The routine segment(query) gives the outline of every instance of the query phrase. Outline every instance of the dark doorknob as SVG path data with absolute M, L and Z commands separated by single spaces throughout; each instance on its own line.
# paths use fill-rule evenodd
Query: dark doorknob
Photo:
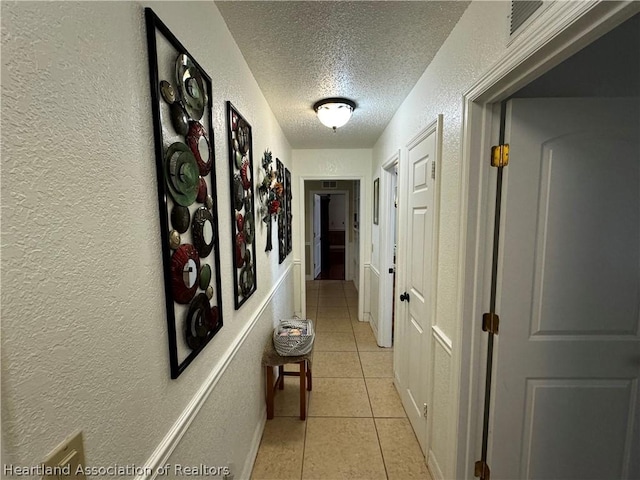
M 400 295 L 400 299 L 401 301 L 405 301 L 409 302 L 410 301 L 410 297 L 409 293 L 405 292 Z

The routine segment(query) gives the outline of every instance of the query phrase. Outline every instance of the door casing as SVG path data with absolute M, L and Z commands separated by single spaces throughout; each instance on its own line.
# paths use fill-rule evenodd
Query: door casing
M 339 194 L 345 196 L 345 280 L 347 280 L 351 277 L 350 264 L 349 249 L 347 248 L 348 244 L 349 232 L 352 227 L 352 220 L 350 219 L 348 214 L 351 198 L 348 190 L 313 190 L 309 192 L 309 197 L 307 200 L 311 206 L 315 204 L 315 195 L 326 195 Z M 310 250 L 312 259 L 315 265 L 315 247 L 313 239 Z M 314 279 L 317 275 L 314 270 L 312 279 L 308 277 L 305 279 L 310 280 Z M 315 216 L 315 211 L 313 215 Z
M 380 199 L 380 252 L 380 266 L 381 284 L 378 308 L 379 316 L 377 334 L 377 344 L 382 347 L 392 347 L 392 308 L 393 304 L 392 297 L 394 289 L 394 275 L 388 273 L 388 269 L 392 267 L 393 263 L 394 234 L 398 226 L 398 211 L 395 216 L 391 216 L 391 209 L 395 208 L 392 201 L 394 197 L 392 175 L 397 177 L 393 170 L 400 163 L 400 150 L 398 150 L 382 165 Z
M 483 367 L 486 345 L 486 335 L 480 329 L 482 314 L 488 310 L 492 232 L 493 208 L 491 201 L 495 194 L 495 177 L 489 164 L 489 148 L 498 141 L 492 134 L 499 119 L 497 104 L 582 48 L 640 11 L 640 4 L 632 1 L 615 2 L 554 2 L 536 20 L 530 29 L 516 37 L 505 55 L 495 63 L 495 67 L 477 81 L 463 96 L 462 181 L 460 192 L 461 217 L 460 224 L 461 241 L 460 246 L 458 309 L 460 321 L 459 346 L 454 352 L 453 400 L 455 412 L 453 416 L 456 426 L 454 478 L 474 478 L 474 463 L 479 457 L 482 428 L 482 408 L 484 376 Z
M 307 202 L 313 203 L 313 193 L 326 193 L 326 191 L 318 191 L 310 192 L 310 198 L 305 198 L 305 181 L 326 180 L 329 178 L 337 180 L 348 180 L 360 181 L 360 186 L 361 192 L 359 205 L 361 213 L 365 211 L 365 206 L 364 177 L 360 176 L 346 175 L 335 176 L 321 175 L 305 175 L 299 176 L 298 191 L 302 193 L 298 197 L 298 211 L 301 213 L 296 224 L 302 233 L 298 238 L 298 250 L 300 253 L 298 280 L 299 285 L 304 286 L 307 279 L 305 270 L 306 260 L 305 246 L 306 240 L 306 232 L 305 234 L 307 209 L 306 208 Z M 358 300 L 358 320 L 364 319 L 364 298 L 365 278 L 364 271 L 365 267 L 363 259 L 365 254 L 363 242 L 361 238 L 357 246 L 360 260 L 359 269 Z M 295 292 L 300 301 L 299 309 L 299 314 L 306 319 L 306 288 L 301 288 Z M 349 193 L 344 191 L 331 191 L 337 193 Z M 349 228 L 351 228 L 351 220 L 349 220 Z M 345 276 L 347 272 L 347 266 L 345 266 Z

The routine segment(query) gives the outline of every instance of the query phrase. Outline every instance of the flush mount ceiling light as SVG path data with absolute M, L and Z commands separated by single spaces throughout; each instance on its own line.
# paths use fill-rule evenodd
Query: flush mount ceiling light
M 315 103 L 313 107 L 316 112 L 319 119 L 325 126 L 332 128 L 335 132 L 337 128 L 346 124 L 349 120 L 356 107 L 355 102 L 345 98 L 334 97 L 332 98 L 326 98 Z

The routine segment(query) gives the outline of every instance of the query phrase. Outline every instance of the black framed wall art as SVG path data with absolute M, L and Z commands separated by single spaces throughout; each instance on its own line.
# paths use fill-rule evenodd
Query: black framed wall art
M 373 224 L 378 225 L 379 223 L 379 178 L 375 178 L 373 185 Z
M 286 233 L 286 208 L 284 200 L 286 188 L 285 181 L 285 175 L 284 166 L 280 159 L 276 159 L 276 171 L 277 181 L 282 187 L 278 193 L 278 200 L 280 208 L 277 218 L 278 232 L 279 260 L 279 264 L 283 263 L 287 256 Z
M 181 374 L 223 326 L 217 205 L 211 105 L 212 91 L 211 78 L 150 8 L 145 8 L 148 49 L 160 222 L 171 375 L 175 379 Z
M 252 134 L 251 126 L 232 104 L 227 100 L 227 116 L 228 146 L 230 166 L 231 216 L 231 228 L 233 251 L 233 269 L 235 310 L 239 309 L 256 290 L 256 265 L 254 196 Z
M 286 247 L 287 255 L 292 252 L 292 192 L 291 173 L 289 169 L 285 168 L 285 185 L 284 189 L 285 193 L 285 207 L 286 229 Z

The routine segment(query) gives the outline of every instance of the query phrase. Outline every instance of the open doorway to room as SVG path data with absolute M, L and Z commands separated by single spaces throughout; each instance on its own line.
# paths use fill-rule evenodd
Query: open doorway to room
M 346 197 L 349 193 L 318 194 L 314 192 L 314 217 L 313 222 L 314 228 L 313 232 L 314 250 L 314 280 L 345 280 L 346 252 L 346 238 L 348 233 L 346 228 L 347 214 Z
M 306 180 L 305 185 L 306 213 L 305 232 L 306 280 L 340 280 L 353 281 L 357 285 L 355 276 L 359 268 L 358 261 L 358 229 L 359 199 L 356 195 L 360 181 L 348 180 Z
M 382 228 L 380 232 L 381 263 L 380 267 L 381 281 L 382 286 L 378 309 L 380 313 L 378 325 L 372 323 L 379 347 L 392 347 L 395 318 L 396 263 L 398 232 L 397 214 L 398 202 L 398 174 L 399 152 L 383 165 L 381 177 L 380 210 Z
M 309 291 L 320 289 L 342 289 L 348 296 L 350 314 L 354 320 L 365 321 L 365 265 L 361 262 L 364 257 L 363 246 L 360 241 L 360 228 L 361 216 L 364 206 L 361 196 L 362 177 L 334 179 L 324 179 L 320 177 L 305 178 L 300 176 L 300 232 L 301 268 L 299 272 L 301 284 L 307 283 L 301 299 L 300 311 L 302 315 L 306 315 L 308 305 L 317 305 L 309 296 Z M 340 276 L 340 279 L 322 279 L 323 262 L 330 275 Z M 323 235 L 322 217 L 323 202 L 326 206 L 325 235 Z M 340 213 L 331 215 L 331 208 L 338 209 Z M 323 243 L 323 236 L 328 241 Z

